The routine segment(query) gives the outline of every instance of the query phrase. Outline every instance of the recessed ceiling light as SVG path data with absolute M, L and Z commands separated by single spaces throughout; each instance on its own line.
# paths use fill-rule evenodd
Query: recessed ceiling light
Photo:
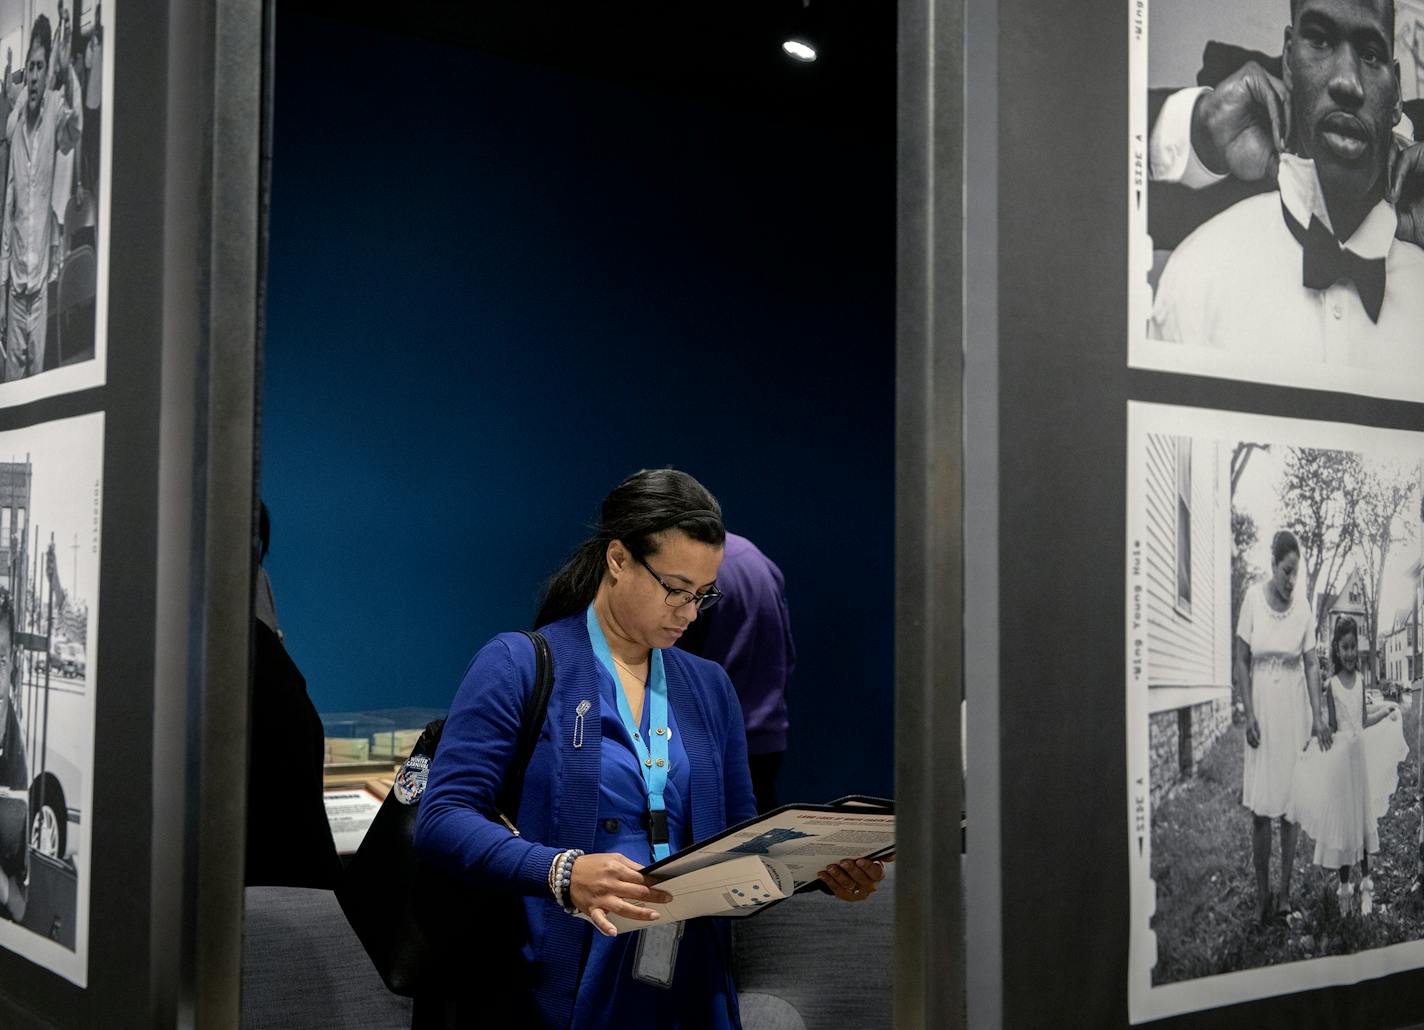
M 782 45 L 783 51 L 789 56 L 802 62 L 812 62 L 816 60 L 817 54 L 814 48 L 801 40 L 785 40 Z

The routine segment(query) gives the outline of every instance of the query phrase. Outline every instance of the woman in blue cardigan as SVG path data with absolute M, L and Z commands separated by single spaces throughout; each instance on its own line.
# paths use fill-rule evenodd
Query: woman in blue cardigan
M 665 469 L 639 472 L 616 487 L 602 505 L 599 527 L 550 581 L 536 623 L 551 647 L 555 677 L 543 731 L 528 764 L 516 835 L 494 817 L 494 799 L 513 752 L 524 703 L 534 688 L 533 646 L 521 633 L 500 634 L 471 662 L 452 706 L 421 803 L 415 844 L 422 856 L 470 882 L 522 894 L 525 925 L 517 928 L 517 975 L 495 989 L 455 990 L 437 1005 L 417 1001 L 418 1024 L 434 1006 L 443 1026 L 486 1024 L 492 1004 L 521 1009 L 547 1027 L 739 1027 L 725 921 L 705 919 L 661 927 L 639 902 L 669 900 L 639 872 L 643 866 L 755 815 L 741 711 L 722 667 L 673 648 L 683 631 L 720 596 L 715 584 L 726 535 L 714 496 L 686 473 Z M 869 896 L 884 872 L 878 864 L 847 861 L 820 874 L 833 893 L 849 901 Z M 619 936 L 608 915 L 648 920 L 649 929 Z

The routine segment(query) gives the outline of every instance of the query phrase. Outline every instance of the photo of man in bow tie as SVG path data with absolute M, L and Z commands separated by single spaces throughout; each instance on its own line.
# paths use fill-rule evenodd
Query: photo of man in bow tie
M 1394 57 L 1395 11 L 1392 0 L 1292 0 L 1284 40 L 1279 99 L 1260 92 L 1272 121 L 1278 148 L 1277 189 L 1247 198 L 1207 221 L 1171 253 L 1157 285 L 1148 330 L 1148 338 L 1223 351 L 1256 364 L 1310 363 L 1398 376 L 1424 376 L 1424 249 L 1395 237 L 1400 222 L 1387 198 L 1394 129 L 1402 117 L 1400 69 Z

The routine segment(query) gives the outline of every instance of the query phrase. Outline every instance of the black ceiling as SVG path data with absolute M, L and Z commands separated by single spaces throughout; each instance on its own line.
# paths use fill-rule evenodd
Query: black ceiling
M 312 17 L 439 40 L 515 60 L 734 109 L 776 111 L 813 121 L 841 133 L 893 138 L 895 114 L 895 3 L 885 0 L 770 0 L 694 3 L 682 0 L 576 3 L 416 0 L 400 5 L 370 0 L 299 0 L 278 7 L 278 25 L 288 17 Z M 818 60 L 808 65 L 788 58 L 781 50 L 781 40 L 793 35 L 809 37 L 818 50 Z

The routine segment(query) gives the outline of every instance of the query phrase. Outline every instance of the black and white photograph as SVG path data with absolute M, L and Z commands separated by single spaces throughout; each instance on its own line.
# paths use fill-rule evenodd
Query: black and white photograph
M 1424 964 L 1424 872 L 1419 795 L 1421 569 L 1424 565 L 1424 434 L 1132 402 L 1129 406 L 1129 496 L 1127 558 L 1127 688 L 1132 909 L 1130 1011 L 1133 1023 L 1329 984 L 1349 983 Z
M 1417 141 L 1424 132 L 1424 0 L 1206 0 L 1188 5 L 1139 1 L 1128 6 L 1131 66 L 1129 364 L 1138 367 L 1413 401 L 1424 400 L 1424 146 Z
M 82 986 L 86 986 L 91 874 L 92 794 L 102 484 L 103 414 L 90 414 L 0 434 L 0 677 L 0 945 Z
M 0 116 L 6 130 L 0 148 L 4 203 L 0 216 L 0 279 L 3 325 L 0 331 L 0 406 L 104 384 L 106 377 L 109 139 L 112 64 L 109 52 L 114 0 L 0 0 L 0 60 L 3 64 Z

